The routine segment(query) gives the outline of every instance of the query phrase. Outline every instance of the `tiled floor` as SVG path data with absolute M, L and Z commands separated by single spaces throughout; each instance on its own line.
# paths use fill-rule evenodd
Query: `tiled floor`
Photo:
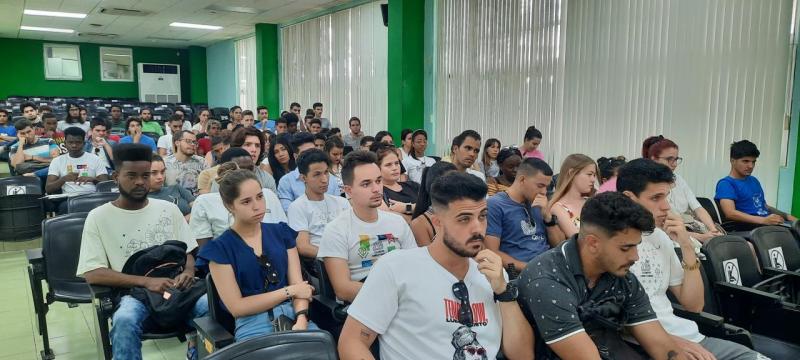
M 27 274 L 27 261 L 23 249 L 38 247 L 40 240 L 18 243 L 0 243 L 0 360 L 12 359 L 17 360 L 41 359 L 39 354 L 42 348 L 42 342 L 37 329 L 36 321 Z M 51 347 L 57 359 L 98 359 L 94 337 L 92 309 L 90 304 L 83 304 L 75 308 L 69 308 L 65 303 L 54 303 L 50 308 L 47 319 Z M 185 359 L 186 344 L 174 339 L 144 341 L 143 346 L 143 359 L 163 360 Z

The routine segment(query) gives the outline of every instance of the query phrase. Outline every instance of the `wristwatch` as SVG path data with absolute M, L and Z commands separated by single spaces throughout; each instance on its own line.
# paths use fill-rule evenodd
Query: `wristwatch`
M 409 215 L 412 214 L 412 205 L 410 204 L 406 204 L 405 207 L 405 214 Z
M 308 319 L 308 310 L 306 309 L 298 311 L 295 314 L 295 318 L 296 318 L 302 315 L 306 316 L 306 319 Z
M 518 296 L 518 289 L 515 283 L 510 282 L 506 284 L 506 289 L 503 293 L 494 295 L 494 300 L 497 302 L 509 302 L 516 301 Z
M 555 214 L 551 214 L 551 221 L 547 222 L 544 222 L 544 225 L 548 227 L 552 227 L 557 225 L 557 218 Z

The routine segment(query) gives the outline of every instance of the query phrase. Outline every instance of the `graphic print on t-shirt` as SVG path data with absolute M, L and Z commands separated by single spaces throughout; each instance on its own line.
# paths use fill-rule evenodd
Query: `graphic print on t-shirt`
M 361 259 L 361 264 L 362 268 L 368 268 L 372 266 L 377 258 L 387 253 L 400 248 L 397 238 L 392 234 L 388 233 L 389 234 L 373 235 L 359 234 L 359 243 L 358 254 Z
M 754 205 L 757 210 L 759 216 L 768 216 L 769 212 L 766 210 L 766 206 L 764 206 L 763 193 L 757 193 L 752 196 L 753 203 Z
M 666 287 L 663 283 L 669 277 L 664 275 L 668 270 L 664 268 L 664 264 L 658 260 L 660 256 L 660 250 L 661 246 L 644 241 L 636 248 L 639 253 L 639 260 L 632 267 L 631 271 L 635 273 L 640 282 L 648 294 L 654 294 L 661 288 Z M 641 270 L 635 271 L 637 266 Z
M 172 217 L 164 209 L 158 218 L 158 222 L 154 224 L 141 224 L 133 234 L 127 233 L 122 234 L 122 242 L 121 247 L 126 258 L 138 251 L 156 245 L 160 245 L 169 240 L 174 240 Z
M 453 336 L 451 342 L 455 349 L 453 360 L 488 360 L 486 349 L 477 341 L 477 333 L 471 330 L 471 328 L 464 325 L 462 325 L 456 329 L 452 335 Z

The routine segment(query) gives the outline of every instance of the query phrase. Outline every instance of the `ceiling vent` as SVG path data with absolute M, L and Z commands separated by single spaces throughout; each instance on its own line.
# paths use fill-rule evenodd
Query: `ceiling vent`
M 101 8 L 99 12 L 106 15 L 123 16 L 147 16 L 153 14 L 151 11 L 143 10 L 128 9 L 124 8 L 110 7 L 112 8 Z
M 82 32 L 77 34 L 79 37 L 88 38 L 96 38 L 113 39 L 118 37 L 120 35 L 116 34 L 109 33 L 91 32 Z
M 213 13 L 223 12 L 227 12 L 245 14 L 258 14 L 263 11 L 254 8 L 235 6 L 229 6 L 217 4 L 211 4 L 203 9 L 208 10 Z

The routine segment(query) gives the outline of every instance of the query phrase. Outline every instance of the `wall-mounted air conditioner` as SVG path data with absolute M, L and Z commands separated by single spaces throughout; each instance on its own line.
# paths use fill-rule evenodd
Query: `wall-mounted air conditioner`
M 164 64 L 138 63 L 139 94 L 141 102 L 164 103 L 181 103 L 181 97 L 180 66 L 172 64 Z

